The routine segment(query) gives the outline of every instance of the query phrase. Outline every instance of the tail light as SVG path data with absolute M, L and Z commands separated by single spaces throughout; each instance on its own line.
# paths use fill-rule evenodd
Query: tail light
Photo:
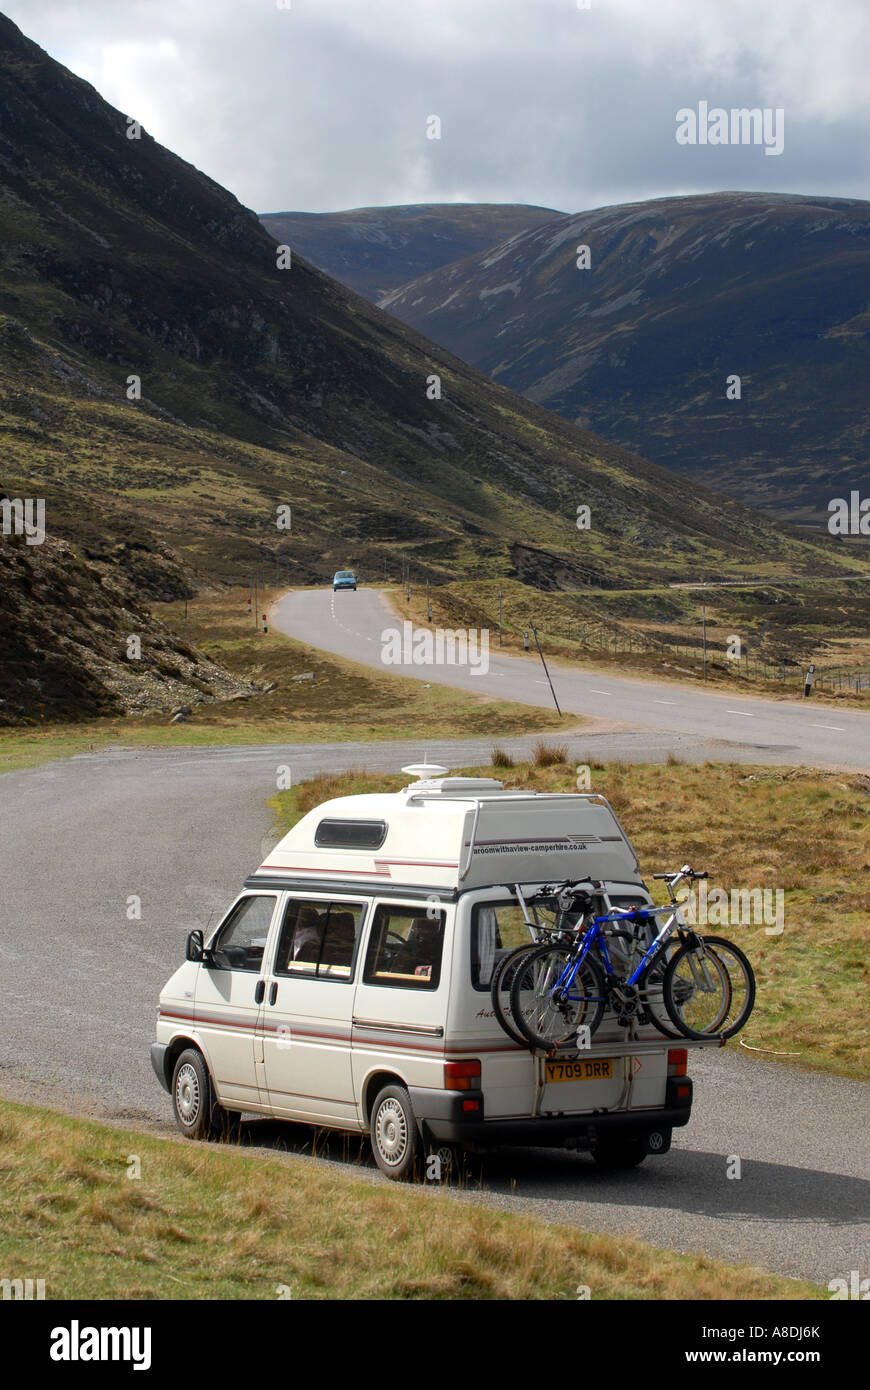
M 479 1058 L 467 1061 L 447 1062 L 444 1066 L 444 1085 L 446 1090 L 463 1091 L 479 1089 L 481 1081 L 481 1063 Z
M 668 1056 L 667 1075 L 670 1077 L 679 1077 L 687 1075 L 687 1049 L 683 1048 L 673 1048 L 668 1050 Z

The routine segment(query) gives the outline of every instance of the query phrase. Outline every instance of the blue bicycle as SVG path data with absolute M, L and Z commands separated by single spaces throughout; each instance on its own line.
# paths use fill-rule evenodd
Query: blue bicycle
M 579 1030 L 586 1029 L 591 1038 L 609 1007 L 621 1026 L 649 1022 L 671 1037 L 662 1012 L 680 1036 L 693 1038 L 730 1037 L 744 1025 L 754 1005 L 755 981 L 749 961 L 733 943 L 717 937 L 704 937 L 684 925 L 674 891 L 679 883 L 707 877 L 685 866 L 678 873 L 655 875 L 667 881 L 671 903 L 663 907 L 637 907 L 592 918 L 590 894 L 576 885 L 544 890 L 551 897 L 555 891 L 561 912 L 576 914 L 576 940 L 572 945 L 548 943 L 528 953 L 515 970 L 510 996 L 512 1020 L 531 1046 L 549 1051 L 577 1039 Z M 608 947 L 608 929 L 622 939 L 626 935 L 610 924 L 633 924 L 646 930 L 664 913 L 669 916 L 629 974 L 615 971 Z

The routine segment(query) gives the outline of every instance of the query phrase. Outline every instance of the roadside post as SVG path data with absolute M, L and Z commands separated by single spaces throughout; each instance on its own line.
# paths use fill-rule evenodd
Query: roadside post
M 809 697 L 811 693 L 812 682 L 815 671 L 815 665 L 811 663 L 808 668 L 805 677 L 804 697 Z
M 706 606 L 704 605 L 702 609 L 703 646 L 703 678 L 706 683 L 707 677 L 707 648 L 706 625 Z
M 542 663 L 556 708 L 561 719 L 562 713 L 555 692 L 539 641 L 536 627 L 532 623 L 531 630 L 535 641 L 536 647 Z

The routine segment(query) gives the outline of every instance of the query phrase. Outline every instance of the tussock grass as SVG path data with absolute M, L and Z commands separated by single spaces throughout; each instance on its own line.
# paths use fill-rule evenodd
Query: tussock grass
M 827 1297 L 819 1286 L 695 1254 L 673 1254 L 622 1235 L 614 1237 L 545 1224 L 534 1219 L 454 1199 L 446 1189 L 387 1186 L 296 1160 L 249 1156 L 236 1146 L 189 1145 L 89 1123 L 32 1107 L 0 1101 L 0 1263 L 6 1277 L 44 1278 L 51 1299 L 270 1299 L 286 1288 L 293 1300 L 364 1299 L 456 1300 L 575 1299 L 578 1284 L 588 1285 L 592 1299 L 807 1299 Z M 130 1156 L 140 1158 L 140 1179 L 127 1177 Z
M 533 749 L 533 761 L 536 768 L 543 768 L 564 765 L 567 760 L 567 744 L 549 744 L 542 740 L 537 742 Z
M 851 1077 L 866 1077 L 870 1063 L 870 1040 L 866 1026 L 866 1002 L 870 972 L 870 776 L 723 764 L 650 766 L 592 763 L 592 790 L 606 794 L 639 855 L 642 874 L 664 902 L 662 889 L 650 876 L 688 863 L 711 874 L 709 888 L 782 890 L 784 928 L 781 935 L 768 934 L 764 921 L 748 925 L 712 921 L 701 930 L 731 939 L 750 956 L 759 986 L 754 1012 L 741 1037 L 748 1047 L 762 1049 L 745 1055 Z M 358 773 L 312 780 L 274 798 L 271 804 L 285 828 L 328 796 L 401 788 L 407 779 Z M 522 763 L 508 770 L 497 766 L 464 770 L 470 775 L 499 775 L 506 786 L 556 791 L 575 790 L 573 768 Z

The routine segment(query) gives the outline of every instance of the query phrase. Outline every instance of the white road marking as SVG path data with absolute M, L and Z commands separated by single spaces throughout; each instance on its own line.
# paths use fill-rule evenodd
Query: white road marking
M 732 710 L 726 710 L 726 712 L 732 714 L 739 715 L 743 717 L 755 717 L 754 714 L 748 712 Z
M 844 726 L 833 726 L 825 724 L 813 723 L 811 727 L 840 731 L 844 731 Z
M 671 705 L 675 704 L 675 702 L 659 700 L 655 700 L 654 703 L 665 705 Z
M 612 692 L 601 690 L 595 689 L 591 689 L 589 693 L 598 693 L 604 695 L 610 695 Z

